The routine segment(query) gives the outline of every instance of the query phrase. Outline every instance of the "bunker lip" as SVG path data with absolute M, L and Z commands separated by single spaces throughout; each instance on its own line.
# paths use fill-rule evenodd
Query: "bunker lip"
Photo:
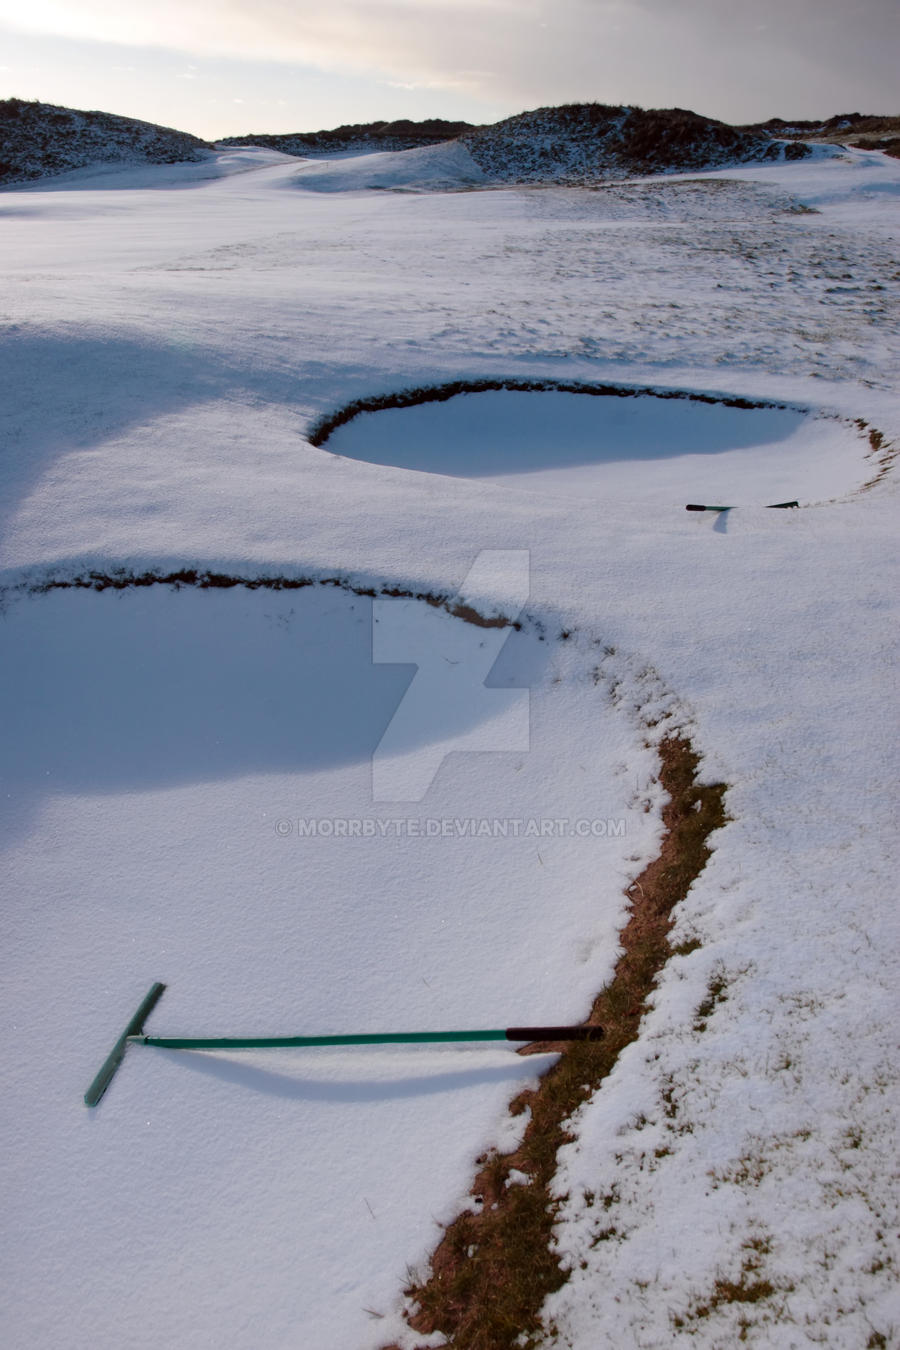
M 872 467 L 880 471 L 885 460 L 884 437 L 866 435 L 869 425 L 836 409 L 772 397 L 750 397 L 696 387 L 668 388 L 543 378 L 499 377 L 456 381 L 362 397 L 322 417 L 308 432 L 308 443 L 344 460 L 383 470 L 436 476 L 496 491 L 535 494 L 543 501 L 635 507 L 641 512 L 690 503 L 726 503 L 730 506 L 761 507 L 796 500 L 802 507 L 846 501 L 872 484 Z M 418 480 L 410 479 L 400 488 L 415 492 Z
M 396 777 L 436 754 L 443 738 L 467 737 L 489 723 L 494 695 L 463 686 L 463 697 L 427 700 L 422 716 L 394 720 L 414 671 L 379 659 L 375 644 L 380 622 L 458 657 L 464 671 L 516 638 L 503 660 L 533 676 L 550 660 L 546 620 L 493 597 L 401 576 L 363 574 L 321 575 L 232 563 L 209 569 L 166 561 L 159 567 L 44 568 L 0 575 L 0 615 L 6 647 L 17 656 L 3 668 L 4 698 L 22 712 L 4 750 L 5 775 L 18 791 L 0 794 L 0 824 L 11 841 L 29 837 L 51 795 L 69 801 L 98 796 L 120 799 L 142 792 L 188 791 L 218 793 L 237 810 L 241 779 L 262 813 L 257 820 L 289 818 L 297 831 L 307 817 L 392 819 L 398 809 L 377 805 Z M 277 811 L 258 784 L 270 777 L 284 797 Z M 302 795 L 315 774 L 330 805 Z M 251 815 L 241 808 L 237 828 L 250 828 Z
M 242 588 L 249 590 L 293 591 L 316 586 L 330 586 L 361 597 L 414 599 L 425 603 L 469 624 L 488 629 L 509 627 L 519 632 L 524 624 L 501 614 L 487 615 L 445 593 L 419 590 L 395 584 L 367 585 L 344 577 L 305 575 L 289 576 L 277 574 L 242 575 L 190 567 L 168 570 L 150 568 L 140 572 L 124 567 L 106 571 L 93 569 L 64 576 L 50 576 L 0 588 L 0 605 L 16 597 L 26 595 L 38 596 L 61 590 L 120 591 L 166 585 L 173 589 L 192 588 L 206 590 Z
M 748 410 L 765 409 L 810 414 L 813 410 L 807 405 L 772 399 L 752 399 L 742 396 L 646 386 L 638 386 L 544 378 L 504 377 L 500 378 L 462 379 L 439 384 L 421 386 L 356 399 L 319 418 L 308 431 L 307 440 L 318 449 L 324 446 L 334 431 L 362 413 L 411 407 L 433 402 L 443 402 L 462 394 L 494 391 L 571 393 L 597 397 L 631 398 L 650 397 L 661 400 L 676 400 Z

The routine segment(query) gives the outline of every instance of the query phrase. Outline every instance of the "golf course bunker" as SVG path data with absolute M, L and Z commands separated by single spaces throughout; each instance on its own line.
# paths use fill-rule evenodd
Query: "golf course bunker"
M 386 999 L 381 973 L 395 968 L 400 944 L 413 969 L 440 974 L 449 992 L 461 966 L 476 972 L 483 1015 L 520 1025 L 583 1017 L 615 951 L 629 857 L 656 852 L 655 827 L 633 798 L 635 774 L 653 780 L 655 759 L 585 671 L 596 667 L 598 651 L 547 639 L 540 624 L 482 627 L 421 599 L 358 594 L 323 584 L 288 590 L 145 585 L 103 590 L 62 589 L 17 600 L 0 615 L 0 701 L 15 712 L 0 761 L 5 791 L 0 805 L 0 846 L 18 846 L 37 830 L 68 839 L 64 893 L 95 894 L 100 876 L 113 908 L 127 889 L 130 907 L 180 928 L 204 897 L 205 923 L 222 930 L 217 963 L 232 975 L 243 944 L 232 941 L 250 907 L 275 965 L 287 930 L 320 963 L 330 951 L 335 990 L 351 969 L 374 1019 L 397 1025 L 408 1015 L 431 1016 L 428 986 Z M 359 962 L 346 968 L 335 933 L 349 924 L 379 958 L 364 978 Z M 514 959 L 502 977 L 495 968 L 498 944 L 532 951 L 533 966 L 524 980 Z M 466 1000 L 454 1004 L 448 991 L 446 1014 L 465 1026 Z M 339 1027 L 341 1001 L 317 1012 Z M 129 920 L 122 914 L 104 930 L 124 936 Z M 40 854 L 23 894 L 40 885 Z M 544 930 L 565 896 L 565 919 Z M 600 971 L 585 957 L 599 951 Z M 163 969 L 150 951 L 147 968 Z
M 511 687 L 527 688 L 547 659 L 548 648 L 501 621 L 487 628 L 459 619 L 437 604 L 410 597 L 384 599 L 308 582 L 269 589 L 256 583 L 168 585 L 141 578 L 129 587 L 119 578 L 107 587 L 99 577 L 91 588 L 65 587 L 20 601 L 0 616 L 0 701 L 17 711 L 14 730 L 4 739 L 2 778 L 17 783 L 17 801 L 50 793 L 86 795 L 156 791 L 262 774 L 317 775 L 363 765 L 362 779 L 368 784 L 376 750 L 401 758 L 428 755 L 431 744 L 466 745 L 484 723 L 503 716 L 503 708 L 475 696 L 490 667 L 484 669 L 486 649 L 497 657 L 511 635 L 516 640 L 497 670 L 509 668 Z M 415 665 L 429 665 L 432 687 L 422 715 L 400 717 L 398 711 L 415 673 Z M 376 639 L 390 627 L 394 643 L 383 655 Z M 472 691 L 462 674 L 473 670 Z
M 766 504 L 795 499 L 804 502 L 833 498 L 856 488 L 866 479 L 865 445 L 856 429 L 842 420 L 788 405 L 674 392 L 503 387 L 459 392 L 423 391 L 420 400 L 408 395 L 351 405 L 310 437 L 336 454 L 374 464 L 471 479 L 552 497 L 668 503 Z
M 0 761 L 0 837 L 9 897 L 3 918 L 18 947 L 5 996 L 19 1036 L 11 1090 L 28 1108 L 15 1144 L 16 1188 L 6 1208 L 18 1232 L 90 1232 L 54 1256 L 54 1293 L 77 1311 L 71 1343 L 88 1345 L 97 1316 L 78 1291 L 117 1287 L 123 1226 L 138 1212 L 150 1272 L 140 1313 L 162 1344 L 182 1343 L 184 1299 L 172 1299 L 169 1256 L 175 1215 L 179 1245 L 205 1252 L 203 1295 L 215 1309 L 225 1269 L 232 1294 L 209 1343 L 226 1344 L 234 1307 L 259 1326 L 278 1301 L 280 1326 L 304 1326 L 304 1344 L 333 1345 L 334 1308 L 347 1293 L 344 1265 L 330 1284 L 306 1258 L 322 1240 L 322 1214 L 359 1224 L 358 1261 L 379 1273 L 378 1306 L 386 1306 L 406 1259 L 429 1243 L 436 1215 L 451 1215 L 470 1181 L 472 1160 L 495 1134 L 509 1102 L 548 1064 L 489 1043 L 206 1054 L 132 1048 L 95 1117 L 80 1107 L 84 1092 L 130 1012 L 157 978 L 168 987 L 146 1030 L 179 1035 L 293 1035 L 578 1023 L 615 969 L 627 903 L 623 889 L 658 852 L 663 791 L 644 730 L 610 700 L 611 681 L 626 679 L 626 706 L 648 686 L 623 658 L 605 657 L 602 634 L 559 636 L 559 615 L 497 629 L 447 612 L 429 589 L 399 596 L 396 578 L 357 593 L 340 585 L 209 576 L 175 584 L 117 572 L 109 582 L 95 574 L 12 600 L 0 610 L 0 698 L 10 713 Z M 376 792 L 374 761 L 391 727 L 387 756 L 392 796 Z M 65 989 L 71 1053 L 59 1053 L 59 989 Z M 197 1203 L 184 1210 L 186 1177 Z M 416 1203 L 396 1206 L 408 1187 Z

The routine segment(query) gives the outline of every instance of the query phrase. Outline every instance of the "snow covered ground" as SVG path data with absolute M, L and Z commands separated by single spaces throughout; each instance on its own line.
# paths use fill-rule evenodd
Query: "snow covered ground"
M 665 503 L 679 500 L 751 505 L 762 501 L 838 496 L 859 484 L 859 435 L 848 423 L 808 416 L 805 411 L 783 406 L 745 408 L 652 397 L 589 396 L 551 391 L 491 391 L 463 394 L 448 401 L 364 413 L 338 429 L 328 440 L 329 450 L 369 462 L 465 477 L 554 496 Z
M 730 820 L 678 917 L 677 940 L 699 947 L 669 962 L 641 1035 L 582 1115 L 561 1161 L 559 1247 L 574 1274 L 548 1307 L 548 1345 L 596 1347 L 885 1345 L 900 1336 L 894 1134 L 897 920 L 892 855 L 896 486 L 888 461 L 900 429 L 898 163 L 873 153 L 588 189 L 366 193 L 371 161 L 393 186 L 410 186 L 405 155 L 342 161 L 327 192 L 294 160 L 246 148 L 201 165 L 121 170 L 0 194 L 5 253 L 0 360 L 2 658 L 3 1048 L 4 1341 L 32 1345 L 374 1348 L 401 1339 L 401 1288 L 464 1199 L 476 1155 L 514 1138 L 504 1105 L 541 1065 L 498 1047 L 203 1055 L 133 1048 L 98 1110 L 85 1110 L 80 1096 L 152 980 L 169 985 L 147 1029 L 197 1035 L 438 1028 L 582 1017 L 614 966 L 627 886 L 659 845 L 661 798 L 646 722 L 685 729 L 704 756 L 704 778 L 727 781 Z M 304 436 L 317 417 L 351 400 L 433 382 L 516 376 L 611 382 L 773 399 L 801 412 L 744 412 L 737 446 L 693 404 L 588 400 L 544 418 L 556 395 L 496 393 L 355 419 L 318 450 Z M 421 798 L 384 799 L 372 764 L 418 664 L 426 668 L 424 714 L 397 750 L 410 775 L 455 744 Z M 76 576 L 188 570 L 324 581 L 301 589 L 61 588 Z M 359 594 L 391 588 L 463 597 L 487 615 L 519 612 L 523 560 L 530 584 L 518 631 L 478 628 L 420 601 Z M 733 488 L 736 510 L 718 516 L 684 512 L 687 489 L 699 501 Z M 509 631 L 482 695 L 455 695 Z M 471 438 L 484 432 L 500 467 L 475 473 Z M 796 513 L 764 509 L 783 495 L 808 503 Z M 379 423 L 377 451 L 356 441 Z

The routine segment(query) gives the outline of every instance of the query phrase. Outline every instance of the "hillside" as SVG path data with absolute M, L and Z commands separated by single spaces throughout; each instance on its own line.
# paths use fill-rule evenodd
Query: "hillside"
M 434 119 L 424 122 L 377 122 L 310 133 L 235 136 L 218 143 L 224 146 L 260 145 L 294 155 L 315 158 L 323 155 L 403 151 L 458 140 L 489 182 L 567 182 L 669 171 L 706 169 L 721 165 L 780 158 L 785 151 L 775 140 L 777 128 L 736 128 L 683 109 L 653 110 L 596 104 L 574 104 L 527 111 L 494 124 L 479 127 Z M 791 144 L 786 155 L 799 158 L 809 152 Z
M 83 111 L 32 101 L 12 98 L 0 101 L 0 184 L 23 182 L 96 164 L 162 164 L 199 160 L 206 143 L 190 134 L 130 118 L 97 111 Z
M 535 109 L 469 133 L 461 138 L 478 166 L 494 181 L 566 181 L 615 177 L 624 175 L 707 169 L 721 165 L 781 158 L 782 151 L 769 134 L 759 131 L 745 131 L 683 109 L 653 110 L 596 104 L 576 104 Z
M 809 121 L 789 122 L 779 118 L 741 128 L 745 132 L 760 132 L 785 139 L 817 143 L 840 144 L 862 149 L 879 149 L 896 158 L 900 158 L 900 117 L 851 113 L 836 115 L 822 122 Z
M 900 118 L 853 113 L 836 115 L 824 121 L 786 121 L 780 118 L 737 127 L 682 109 L 655 110 L 590 103 L 537 108 L 486 126 L 442 119 L 377 121 L 312 132 L 250 133 L 216 141 L 219 147 L 260 146 L 302 158 L 397 152 L 459 142 L 488 184 L 586 181 L 676 171 L 695 171 L 744 163 L 808 157 L 810 143 L 842 144 L 900 155 Z M 198 161 L 209 144 L 188 133 L 123 116 L 12 98 L 0 101 L 0 185 L 27 181 L 97 164 L 153 164 Z
M 580 182 L 674 171 L 696 171 L 744 163 L 808 157 L 808 142 L 846 144 L 900 154 L 900 118 L 857 114 L 838 115 L 821 122 L 788 122 L 778 118 L 752 125 L 732 126 L 685 109 L 652 110 L 592 103 L 537 108 L 486 126 L 442 119 L 381 121 L 344 125 L 328 130 L 277 134 L 249 133 L 215 142 L 220 147 L 260 146 L 302 158 L 393 153 L 457 142 L 489 186 L 503 183 Z M 23 182 L 96 164 L 156 164 L 198 160 L 208 144 L 188 133 L 121 116 L 11 98 L 0 102 L 0 185 Z
M 334 129 L 308 133 L 254 134 L 225 138 L 217 144 L 224 146 L 258 145 L 299 156 L 318 156 L 335 153 L 385 151 L 400 151 L 449 141 L 476 129 L 471 123 L 434 118 L 418 122 L 408 120 L 380 121 L 364 124 L 346 124 Z

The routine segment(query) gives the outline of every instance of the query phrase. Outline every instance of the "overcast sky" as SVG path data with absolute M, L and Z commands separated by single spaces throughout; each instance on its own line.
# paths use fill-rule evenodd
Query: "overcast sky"
M 684 107 L 728 121 L 822 117 L 846 111 L 900 113 L 900 3 L 896 0 L 551 0 L 144 0 L 0 0 L 0 94 L 119 113 L 169 125 L 209 138 L 244 132 L 316 130 L 347 122 L 441 116 L 485 123 L 536 106 L 578 101 Z

